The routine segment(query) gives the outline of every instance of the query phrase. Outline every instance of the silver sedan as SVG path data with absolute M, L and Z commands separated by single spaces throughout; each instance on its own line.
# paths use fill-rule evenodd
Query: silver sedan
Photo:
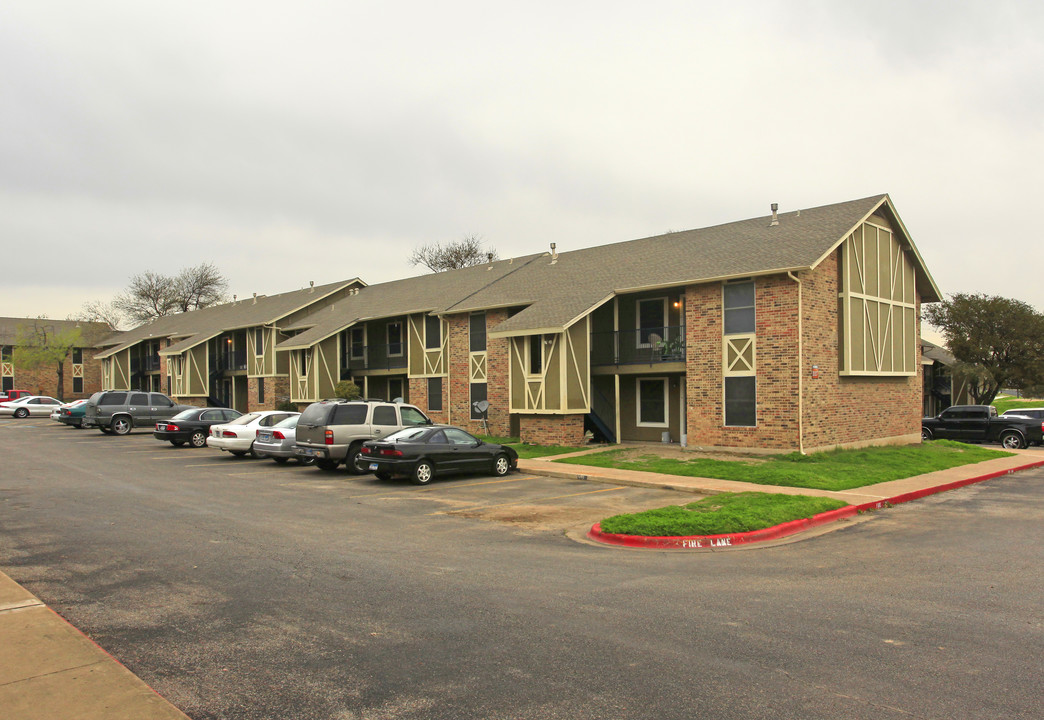
M 62 405 L 62 401 L 46 396 L 29 396 L 10 401 L 0 402 L 0 415 L 10 415 L 17 418 L 23 418 L 31 416 L 49 416 L 52 410 Z
M 282 464 L 295 457 L 294 450 L 296 438 L 296 431 L 299 415 L 295 415 L 280 422 L 269 428 L 259 428 L 254 445 L 254 450 L 259 457 L 270 457 L 278 463 Z M 295 458 L 302 464 L 309 465 L 314 463 L 314 458 L 304 457 Z

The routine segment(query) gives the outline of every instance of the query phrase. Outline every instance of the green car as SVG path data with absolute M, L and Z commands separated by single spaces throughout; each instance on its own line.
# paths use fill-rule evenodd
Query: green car
M 86 399 L 82 399 L 63 405 L 54 411 L 58 416 L 51 416 L 59 422 L 79 428 L 83 427 L 83 418 L 85 413 L 87 401 Z

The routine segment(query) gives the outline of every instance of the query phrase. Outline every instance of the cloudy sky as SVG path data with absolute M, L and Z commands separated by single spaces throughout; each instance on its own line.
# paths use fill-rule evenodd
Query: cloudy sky
M 786 211 L 889 192 L 942 291 L 983 292 L 1019 298 L 1044 311 L 1044 40 L 1044 4 L 1026 2 L 619 2 L 501 2 L 201 1 L 11 0 L 0 11 L 0 315 L 68 317 L 87 300 L 108 300 L 144 270 L 170 273 L 201 262 L 215 263 L 241 298 L 360 276 L 370 284 L 420 273 L 405 262 L 414 246 L 478 235 L 505 257 L 544 251 L 553 240 L 561 251 L 766 215 L 771 201 Z

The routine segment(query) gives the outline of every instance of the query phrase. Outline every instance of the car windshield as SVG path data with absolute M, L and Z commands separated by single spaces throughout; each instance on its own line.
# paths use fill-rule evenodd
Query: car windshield
M 182 420 L 195 419 L 195 416 L 198 410 L 194 408 L 193 409 L 185 410 L 173 416 L 171 420 Z
M 275 428 L 294 429 L 297 426 L 300 416 L 301 415 L 294 415 L 281 421 L 273 426 Z
M 229 425 L 246 425 L 261 417 L 261 413 L 255 413 L 249 413 L 241 416 L 227 423 Z
M 426 427 L 409 427 L 385 436 L 385 441 L 390 442 L 409 442 L 418 439 L 430 430 Z

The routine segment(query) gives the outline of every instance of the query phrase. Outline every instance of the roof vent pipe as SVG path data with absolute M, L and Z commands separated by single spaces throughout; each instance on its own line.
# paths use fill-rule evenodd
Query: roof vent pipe
M 556 243 L 550 243 L 551 255 L 551 264 L 555 264 L 557 262 L 558 256 L 556 249 Z
M 488 266 L 487 269 L 490 270 L 492 269 L 493 265 L 494 254 L 492 252 L 488 252 L 487 255 Z
M 778 203 L 771 203 L 772 218 L 769 226 L 775 226 L 779 225 L 778 214 L 777 216 L 778 207 Z
M 257 299 L 258 295 L 255 291 L 253 294 L 253 304 L 257 305 Z
M 309 291 L 310 293 L 314 291 L 314 280 L 309 281 L 310 287 Z
M 234 294 L 232 303 L 234 306 L 237 302 L 237 295 Z

